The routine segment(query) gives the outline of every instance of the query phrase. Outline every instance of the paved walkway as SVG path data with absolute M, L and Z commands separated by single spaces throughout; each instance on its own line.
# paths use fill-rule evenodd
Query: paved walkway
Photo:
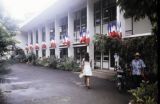
M 91 81 L 92 89 L 87 90 L 83 83 L 83 79 L 79 79 L 78 75 L 74 73 L 65 71 L 57 70 L 51 70 L 48 68 L 32 66 L 33 65 L 20 64 L 16 64 L 11 67 L 13 71 L 9 74 L 4 76 L 6 80 L 6 83 L 0 84 L 2 91 L 6 97 L 8 104 L 128 104 L 129 100 L 129 98 L 127 94 L 121 94 L 116 90 L 115 85 L 113 82 L 105 79 L 94 77 L 92 77 Z

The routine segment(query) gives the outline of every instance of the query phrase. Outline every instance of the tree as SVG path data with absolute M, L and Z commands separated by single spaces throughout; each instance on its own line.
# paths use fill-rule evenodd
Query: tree
M 136 21 L 140 19 L 142 19 L 147 16 L 149 19 L 151 23 L 152 27 L 152 33 L 154 34 L 152 43 L 153 47 L 155 44 L 156 48 L 154 50 L 154 62 L 157 63 L 157 51 L 156 51 L 158 48 L 158 41 L 157 43 L 158 37 L 158 31 L 157 20 L 158 22 L 157 9 L 158 4 L 157 1 L 159 0 L 118 0 L 117 3 L 117 5 L 119 5 L 121 9 L 121 11 L 124 11 L 124 16 L 125 18 L 130 17 L 131 17 Z M 150 41 L 149 39 L 148 41 Z
M 16 25 L 16 22 L 7 15 L 6 15 L 4 10 L 2 4 L 0 4 L 0 57 L 5 55 L 3 54 L 8 51 L 9 51 L 9 48 L 8 47 L 13 45 L 17 42 L 11 37 L 15 36 L 17 29 L 18 29 Z

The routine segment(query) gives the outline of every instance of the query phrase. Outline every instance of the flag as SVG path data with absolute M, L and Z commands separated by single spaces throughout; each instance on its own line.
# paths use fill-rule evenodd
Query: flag
M 86 32 L 82 31 L 84 32 L 80 32 L 80 43 L 84 43 L 86 39 Z
M 109 36 L 114 37 L 115 37 L 117 29 L 117 26 L 116 21 L 112 21 L 114 22 L 110 22 L 108 25 L 108 28 Z
M 121 39 L 122 36 L 122 33 L 121 22 L 118 22 L 118 30 L 117 30 Z
M 70 42 L 68 38 L 68 37 L 69 36 L 64 34 L 63 39 L 63 44 L 69 46 L 70 44 Z
M 80 38 L 80 43 L 82 43 L 82 35 L 83 37 L 82 32 L 80 32 L 80 36 L 79 40 Z

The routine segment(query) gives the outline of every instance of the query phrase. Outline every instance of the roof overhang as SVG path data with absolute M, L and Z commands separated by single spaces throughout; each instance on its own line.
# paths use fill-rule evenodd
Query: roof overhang
M 73 0 L 58 0 L 58 1 L 54 3 L 54 4 L 47 8 L 41 13 L 40 14 L 33 17 L 29 20 L 24 23 L 21 27 L 21 30 L 24 31 L 28 31 L 36 27 L 39 27 L 45 24 L 45 23 L 49 23 L 54 21 L 54 19 L 58 17 L 59 18 L 63 17 L 68 15 L 68 11 L 72 11 L 70 10 L 74 11 L 76 7 L 77 8 L 82 6 L 86 6 L 86 4 L 87 0 L 74 0 L 74 3 Z

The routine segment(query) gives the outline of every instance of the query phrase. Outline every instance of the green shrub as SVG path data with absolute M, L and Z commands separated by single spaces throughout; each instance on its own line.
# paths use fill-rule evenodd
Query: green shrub
M 58 68 L 57 67 L 57 65 L 59 61 L 59 59 L 53 56 L 51 58 L 50 56 L 49 62 L 49 66 L 54 69 Z
M 33 66 L 34 65 L 40 66 L 49 67 L 50 64 L 48 59 L 47 58 L 39 59 L 37 58 L 34 62 Z
M 141 83 L 141 86 L 136 89 L 133 89 L 129 91 L 132 95 L 132 99 L 131 104 L 157 104 L 158 98 L 158 91 L 157 82 L 153 84 L 143 83 Z
M 68 58 L 66 57 L 58 59 L 59 58 L 53 57 L 49 57 L 51 58 L 45 58 L 41 60 L 42 59 L 36 59 L 35 64 L 35 65 L 49 67 L 55 69 L 57 69 L 67 71 L 80 71 L 79 64 L 77 63 L 76 62 L 73 58 Z
M 61 59 L 60 59 L 57 65 L 57 68 L 61 70 L 70 71 L 80 71 L 79 64 L 77 64 L 75 60 L 72 58 L 63 58 Z
M 18 48 L 16 49 L 15 49 L 13 54 L 12 54 L 10 59 L 11 61 L 9 62 L 13 63 L 22 62 L 26 62 L 26 56 L 23 50 Z
M 36 64 L 35 63 L 37 62 L 35 62 L 37 58 L 35 54 L 32 52 L 33 53 L 29 53 L 26 55 L 26 59 L 28 63 Z

